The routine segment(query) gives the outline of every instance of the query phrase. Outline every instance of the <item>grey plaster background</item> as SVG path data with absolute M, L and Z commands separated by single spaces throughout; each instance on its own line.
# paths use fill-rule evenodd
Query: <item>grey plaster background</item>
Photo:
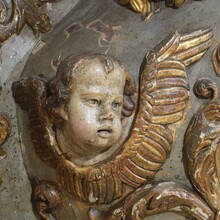
M 17 124 L 15 106 L 11 93 L 11 83 L 19 77 L 21 73 L 25 63 L 35 44 L 40 40 L 41 36 L 37 39 L 33 34 L 29 27 L 25 26 L 20 35 L 10 39 L 0 50 L 0 86 L 2 86 L 2 91 L 0 91 L 0 111 L 4 111 L 10 119 L 12 128 L 10 136 L 6 143 L 2 146 L 7 153 L 7 157 L 0 161 L 0 175 L 3 181 L 0 187 L 0 220 L 31 220 L 37 219 L 33 213 L 30 201 L 30 196 L 31 190 L 30 183 L 27 176 L 22 158 L 22 148 L 20 138 L 17 131 Z M 57 4 L 48 4 L 50 19 L 51 17 L 52 26 L 54 26 L 77 4 L 78 0 L 66 0 L 55 3 Z
M 17 79 L 22 75 L 22 77 L 31 73 L 35 74 L 39 74 L 39 70 L 49 78 L 54 72 L 51 66 L 51 60 L 56 59 L 61 55 L 61 60 L 71 53 L 78 53 L 85 50 L 95 50 L 99 52 L 104 52 L 115 56 L 123 62 L 127 67 L 132 75 L 137 79 L 140 64 L 145 54 L 174 29 L 185 32 L 203 27 L 212 26 L 215 30 L 216 39 L 220 40 L 220 9 L 219 0 L 188 1 L 181 9 L 177 10 L 165 8 L 158 14 L 146 23 L 142 22 L 139 15 L 121 7 L 110 10 L 103 14 L 98 10 L 96 5 L 90 9 L 94 14 L 85 16 L 81 13 L 72 14 L 72 11 L 64 21 L 55 28 L 56 24 L 74 7 L 78 0 L 64 0 L 52 5 L 53 10 L 49 12 L 55 31 L 44 35 L 37 40 L 33 35 L 29 28 L 25 27 L 20 35 L 12 39 L 5 45 L 1 48 L 0 79 L 0 84 L 3 88 L 0 97 L 0 111 L 5 111 L 11 120 L 12 126 L 12 131 L 10 137 L 3 147 L 7 152 L 7 157 L 0 161 L 0 174 L 4 183 L 0 187 L 0 219 L 13 220 L 32 219 L 36 219 L 32 211 L 30 200 L 31 189 L 22 158 L 22 152 L 25 148 L 19 143 L 23 142 L 17 131 L 17 123 L 15 109 L 15 105 L 11 95 L 11 83 Z M 183 134 L 192 116 L 203 102 L 192 95 L 190 100 L 190 104 L 193 108 L 188 109 L 185 125 L 178 129 L 176 135 L 177 139 L 173 145 L 171 154 L 161 170 L 156 176 L 155 180 L 161 180 L 165 181 L 176 180 L 184 183 L 190 185 L 185 177 L 183 166 L 181 161 L 182 155 L 182 150 Z M 80 20 L 85 25 L 97 16 L 105 22 L 113 26 L 121 26 L 122 29 L 119 41 L 112 42 L 108 47 L 100 47 L 98 40 L 99 34 L 85 29 L 65 39 L 61 33 L 64 26 Z M 210 52 L 208 52 L 203 60 L 188 69 L 190 81 L 191 94 L 194 81 L 202 76 L 208 76 L 218 82 L 211 65 L 210 58 Z M 171 214 L 164 214 L 147 218 L 153 220 L 166 219 L 175 220 L 184 218 L 177 215 Z M 37 50 L 35 44 L 39 45 L 42 41 L 48 43 L 41 49 Z M 23 68 L 28 58 L 28 62 L 22 74 Z M 44 62 L 47 58 L 49 62 Z

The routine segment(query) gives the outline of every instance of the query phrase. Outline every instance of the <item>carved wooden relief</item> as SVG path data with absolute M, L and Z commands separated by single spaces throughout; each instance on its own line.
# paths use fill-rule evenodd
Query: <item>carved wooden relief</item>
M 51 213 L 52 210 L 62 205 L 62 199 L 61 194 L 56 184 L 52 182 L 48 181 L 39 181 L 36 177 L 32 179 L 32 187 L 33 191 L 32 194 L 32 198 L 33 204 L 35 209 L 39 215 L 41 217 L 44 219 L 54 219 L 54 218 Z
M 212 61 L 213 67 L 218 77 L 219 75 L 220 77 L 220 44 L 218 44 L 214 49 L 212 55 Z
M 12 14 L 10 17 L 9 21 L 6 22 L 7 14 L 8 13 L 7 9 L 7 5 L 5 1 L 1 0 L 0 3 L 1 10 L 0 27 L 0 41 L 1 45 L 5 43 L 8 39 L 14 35 L 19 34 L 23 28 L 25 24 L 28 24 L 36 35 L 40 33 L 48 32 L 51 28 L 51 26 L 49 18 L 43 11 L 41 7 L 44 3 L 51 2 L 55 2 L 59 0 L 13 0 L 11 1 L 12 7 Z
M 220 219 L 219 210 L 219 152 L 219 110 L 220 104 L 218 94 L 218 89 L 215 83 L 209 79 L 200 79 L 195 85 L 195 92 L 201 97 L 208 98 L 212 99 L 208 103 L 201 107 L 201 108 L 195 115 L 191 121 L 185 135 L 184 152 L 183 156 L 184 160 L 185 169 L 187 174 L 193 185 L 196 189 L 215 212 L 215 219 Z
M 120 4 L 125 5 L 127 5 L 135 11 L 139 13 L 140 13 L 144 20 L 147 20 L 155 14 L 161 11 L 163 3 L 164 2 L 167 7 L 178 8 L 182 6 L 185 2 L 187 0 L 152 0 L 154 1 L 148 0 L 119 0 Z
M 4 113 L 0 112 L 0 146 L 3 145 L 8 138 L 10 133 L 11 128 L 8 117 Z M 1 161 L 4 157 L 5 159 L 6 154 L 5 150 L 1 147 L 0 148 L 0 159 Z M 0 186 L 2 182 L 0 175 Z
M 56 75 L 49 81 L 37 76 L 32 76 L 13 83 L 12 89 L 15 100 L 23 110 L 28 111 L 30 135 L 36 153 L 41 160 L 56 170 L 57 184 L 66 190 L 76 198 L 90 205 L 110 204 L 123 198 L 125 202 L 121 209 L 120 214 L 114 211 L 110 214 L 103 213 L 103 218 L 130 219 L 139 219 L 159 212 L 172 211 L 198 219 L 212 218 L 214 214 L 210 208 L 198 195 L 184 188 L 173 183 L 166 189 L 166 183 L 140 189 L 152 179 L 164 163 L 169 155 L 174 138 L 174 124 L 182 119 L 186 111 L 189 97 L 188 79 L 186 67 L 197 61 L 204 55 L 211 45 L 213 34 L 212 29 L 201 29 L 191 33 L 182 35 L 175 31 L 147 54 L 142 67 L 138 95 L 138 103 L 135 103 L 136 88 L 132 79 L 125 67 L 117 60 L 111 56 L 94 53 L 86 53 L 76 56 L 70 56 L 60 63 Z M 124 120 L 135 115 L 133 126 L 128 137 L 123 141 L 122 137 L 123 133 Z M 41 216 L 46 219 L 42 210 L 37 208 Z M 162 199 L 155 202 L 153 198 L 158 196 Z M 164 203 L 166 200 L 170 201 L 171 206 Z M 194 210 L 198 206 L 202 210 Z M 137 189 L 140 190 L 128 196 Z M 94 215 L 91 219 L 98 219 Z M 147 211 L 148 206 L 151 211 Z
M 208 220 L 214 218 L 214 214 L 211 208 L 202 200 L 200 196 L 185 186 L 172 182 L 165 182 L 152 185 L 148 185 L 140 189 L 127 198 L 122 208 L 120 208 L 114 211 L 113 215 L 110 216 L 109 219 L 119 219 L 117 220 L 126 219 L 131 219 L 135 220 L 140 219 L 144 219 L 149 216 L 160 213 L 169 212 L 173 212 L 181 215 L 189 219 Z

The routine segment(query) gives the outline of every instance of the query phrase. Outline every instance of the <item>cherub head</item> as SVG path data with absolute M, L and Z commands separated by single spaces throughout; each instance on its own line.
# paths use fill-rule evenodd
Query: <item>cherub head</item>
M 52 111 L 53 120 L 56 127 L 57 139 L 61 147 L 64 151 L 72 156 L 77 157 L 91 158 L 96 155 L 105 151 L 119 141 L 122 131 L 122 121 L 123 117 L 130 116 L 135 108 L 131 98 L 134 93 L 135 89 L 132 79 L 125 68 L 118 60 L 106 55 L 90 53 L 86 53 L 79 56 L 71 56 L 66 59 L 59 65 L 56 76 L 50 81 L 50 88 L 52 95 L 50 99 L 50 104 Z

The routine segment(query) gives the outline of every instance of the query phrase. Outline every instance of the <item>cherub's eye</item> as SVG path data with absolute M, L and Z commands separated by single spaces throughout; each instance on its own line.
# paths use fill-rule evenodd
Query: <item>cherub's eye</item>
M 99 100 L 95 99 L 91 99 L 87 100 L 87 103 L 92 106 L 98 106 L 99 104 Z
M 116 101 L 118 102 L 113 102 L 112 104 L 112 108 L 115 110 L 117 110 L 121 107 L 122 103 L 123 102 L 120 102 Z

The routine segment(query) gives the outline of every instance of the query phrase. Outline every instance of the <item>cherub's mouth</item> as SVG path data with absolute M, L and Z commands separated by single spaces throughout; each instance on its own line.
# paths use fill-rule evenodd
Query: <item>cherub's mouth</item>
M 98 136 L 102 137 L 103 138 L 109 138 L 112 134 L 112 129 L 110 128 L 100 128 L 102 129 L 98 129 L 97 132 Z

